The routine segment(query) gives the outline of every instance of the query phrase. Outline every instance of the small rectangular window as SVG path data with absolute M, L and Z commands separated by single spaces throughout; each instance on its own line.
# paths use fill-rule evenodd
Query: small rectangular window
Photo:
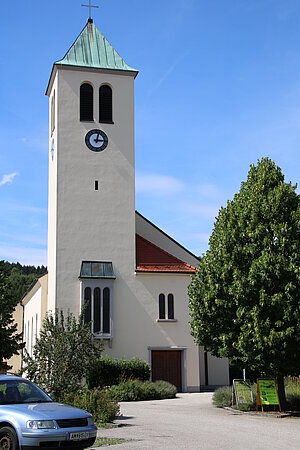
M 98 180 L 95 180 L 95 191 L 98 191 Z

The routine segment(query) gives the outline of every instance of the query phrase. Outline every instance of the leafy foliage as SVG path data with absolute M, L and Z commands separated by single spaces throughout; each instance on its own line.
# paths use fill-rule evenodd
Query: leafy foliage
M 117 402 L 113 400 L 108 392 L 102 391 L 99 389 L 95 389 L 91 390 L 81 390 L 74 392 L 65 393 L 64 395 L 60 396 L 59 401 L 67 404 L 73 406 L 83 409 L 89 412 L 93 415 L 95 422 L 100 423 L 105 423 L 112 422 L 116 417 L 119 412 L 119 406 Z
M 191 331 L 195 341 L 216 356 L 229 358 L 232 363 L 256 371 L 262 375 L 271 376 L 300 373 L 300 269 L 299 265 L 300 253 L 300 198 L 296 191 L 296 186 L 284 182 L 284 177 L 279 167 L 266 157 L 256 164 L 250 167 L 247 181 L 242 183 L 240 192 L 220 210 L 209 243 L 209 249 L 200 264 L 199 271 L 193 278 L 189 288 L 191 319 Z
M 13 299 L 11 286 L 3 271 L 0 270 L 0 368 L 6 368 L 5 360 L 7 360 L 21 349 L 23 348 L 23 344 L 21 343 L 22 337 L 22 333 L 18 334 L 17 331 L 17 324 L 14 323 L 13 318 L 13 312 L 17 303 Z
M 176 396 L 176 387 L 169 383 L 165 381 L 158 381 L 154 382 L 147 381 L 143 382 L 138 380 L 127 380 L 111 387 L 109 391 L 112 398 L 118 401 L 131 401 L 154 400 L 173 398 L 177 397 Z
M 100 345 L 92 340 L 92 336 L 89 324 L 84 324 L 82 315 L 77 319 L 69 312 L 65 318 L 63 312 L 56 310 L 55 314 L 49 314 L 45 317 L 41 331 L 33 350 L 33 354 L 32 358 L 26 351 L 24 358 L 23 372 L 26 372 L 28 378 L 40 385 L 49 392 L 53 393 L 55 397 L 60 397 L 63 393 L 75 391 L 81 388 L 90 368 L 100 356 L 102 350 Z
M 19 301 L 30 287 L 36 280 L 39 277 L 45 274 L 47 271 L 46 267 L 42 266 L 34 267 L 36 266 L 23 266 L 19 263 L 12 263 L 2 260 L 0 263 L 0 273 L 3 273 L 7 279 L 9 283 L 9 288 L 12 301 L 15 305 Z
M 114 385 L 126 380 L 133 379 L 138 379 L 142 381 L 150 380 L 150 368 L 149 364 L 143 361 L 138 358 L 134 358 L 129 360 L 121 359 L 122 360 L 113 359 L 108 356 L 101 356 L 92 366 L 88 375 L 88 384 L 90 388 L 97 387 L 101 387 Z

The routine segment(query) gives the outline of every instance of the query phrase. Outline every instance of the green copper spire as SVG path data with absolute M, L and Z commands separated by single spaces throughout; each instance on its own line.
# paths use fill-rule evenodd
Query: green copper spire
M 129 66 L 117 52 L 93 23 L 92 19 L 89 19 L 86 25 L 74 43 L 63 58 L 55 63 L 55 65 L 66 65 L 82 67 L 97 68 L 138 72 L 137 70 Z

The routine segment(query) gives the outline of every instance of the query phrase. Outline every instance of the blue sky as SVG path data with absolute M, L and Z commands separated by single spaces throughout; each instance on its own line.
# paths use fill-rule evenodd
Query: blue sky
M 140 71 L 135 83 L 136 187 L 136 209 L 197 255 L 205 253 L 218 209 L 239 190 L 241 181 L 246 179 L 250 164 L 267 155 L 282 168 L 288 182 L 298 183 L 300 168 L 299 148 L 300 140 L 300 5 L 299 0 L 151 0 L 98 0 L 99 9 L 93 11 L 94 22 L 127 63 Z M 80 7 L 82 0 L 16 0 L 12 2 L 1 2 L 0 31 L 0 259 L 28 264 L 46 264 L 47 234 L 48 134 L 48 98 L 44 95 L 53 62 L 63 57 L 86 23 L 88 9 Z

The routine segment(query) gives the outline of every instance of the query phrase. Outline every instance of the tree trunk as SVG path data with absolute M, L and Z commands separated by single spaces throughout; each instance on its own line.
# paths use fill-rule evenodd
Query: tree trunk
M 278 395 L 281 408 L 282 411 L 286 411 L 287 407 L 287 403 L 286 399 L 284 383 L 284 375 L 278 375 L 277 377 L 277 381 Z

